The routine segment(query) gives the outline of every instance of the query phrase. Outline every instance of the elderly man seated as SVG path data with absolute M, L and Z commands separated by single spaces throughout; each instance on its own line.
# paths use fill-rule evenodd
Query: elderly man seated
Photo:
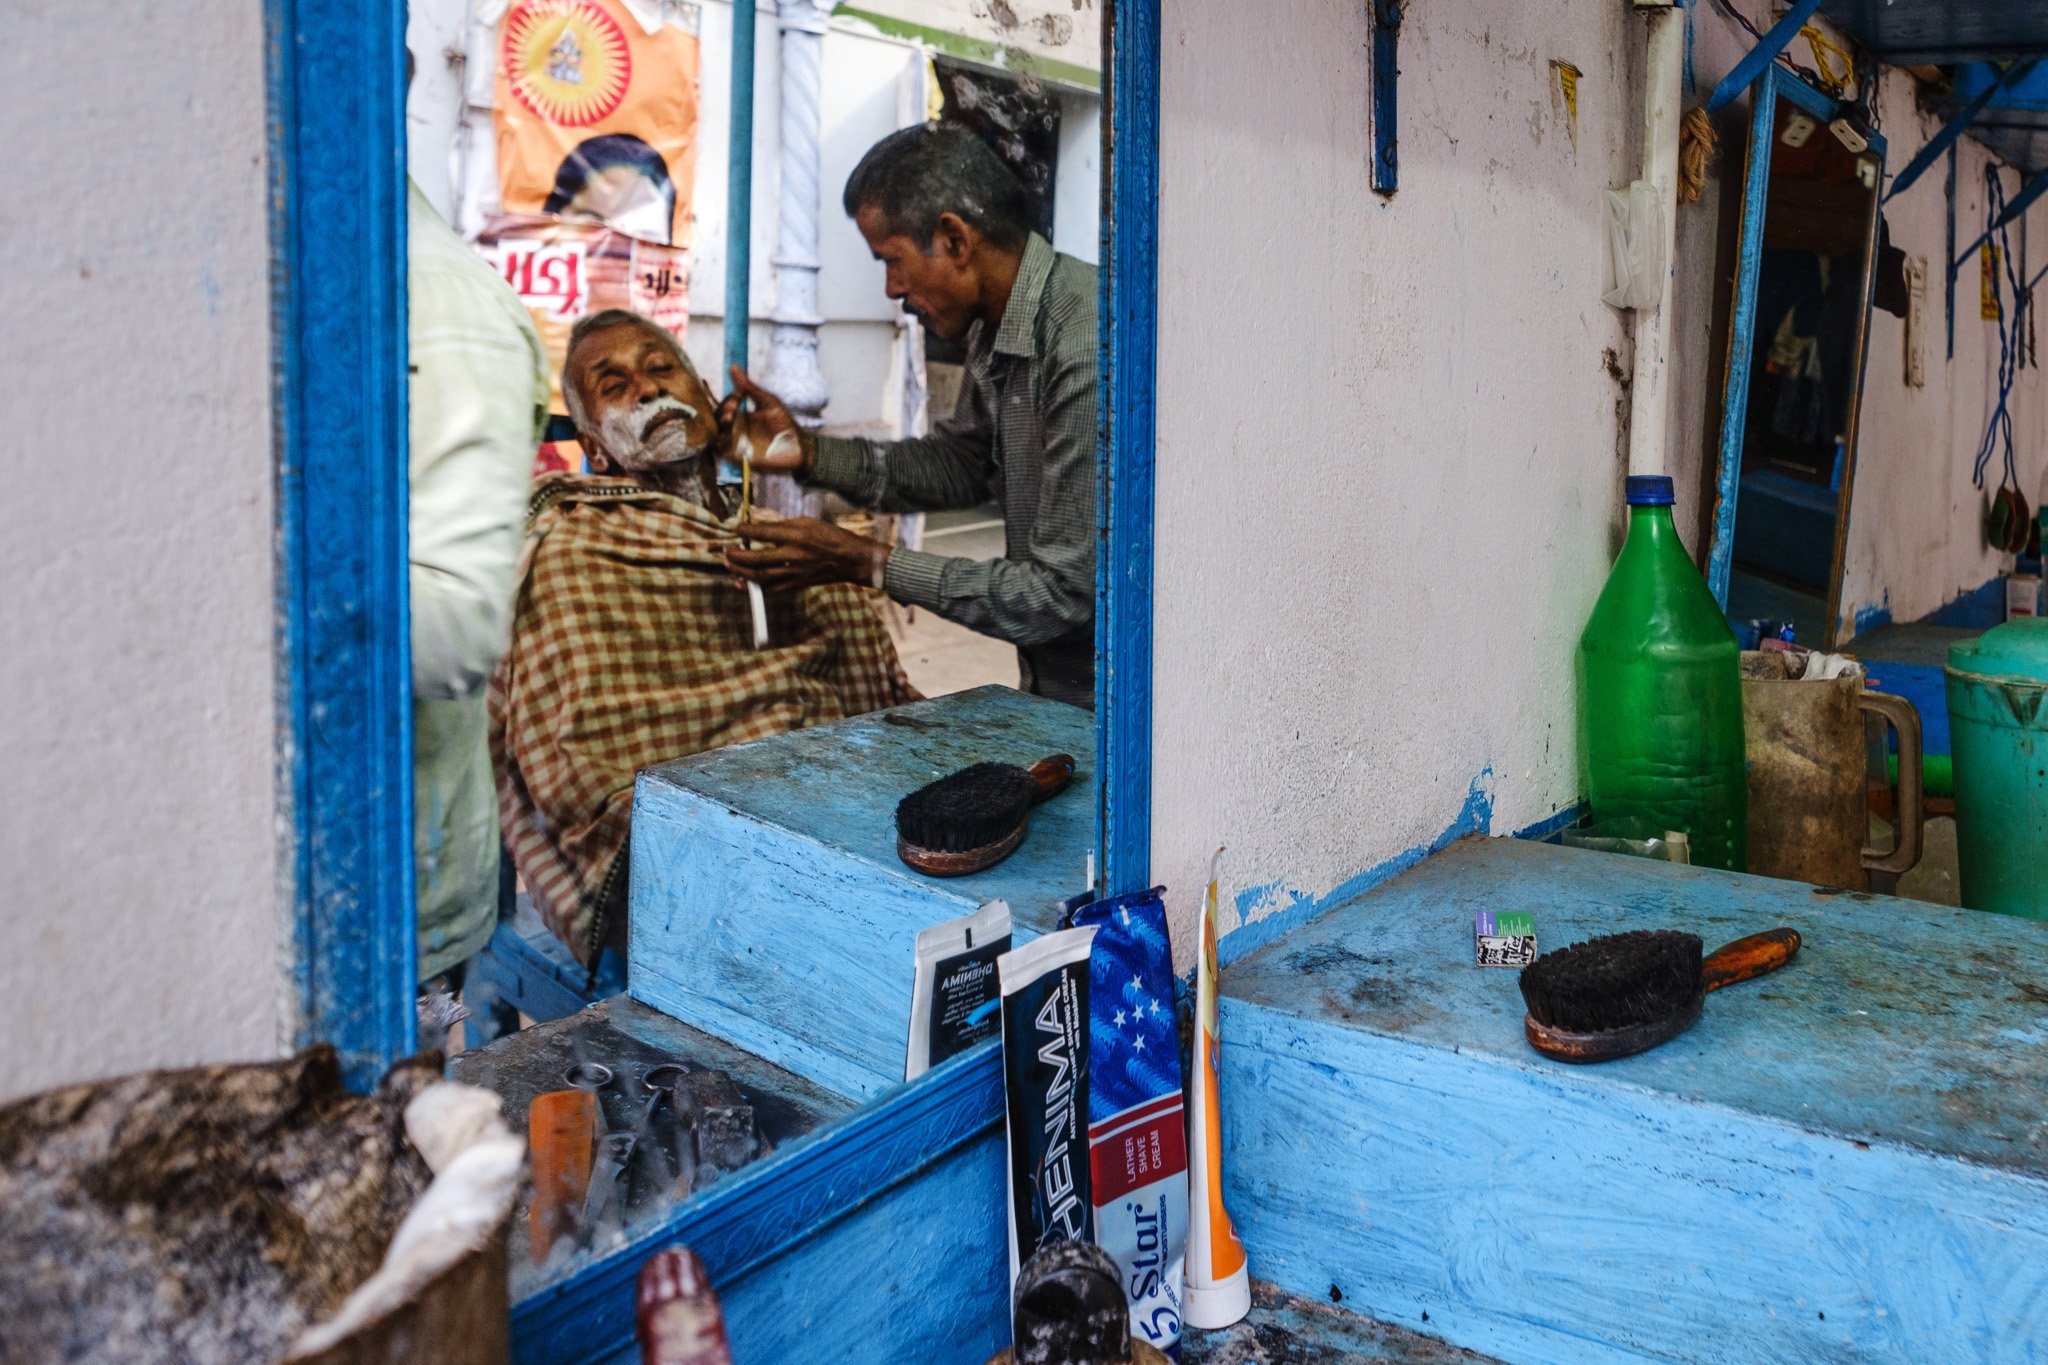
M 843 582 L 768 596 L 768 645 L 756 649 L 749 595 L 724 566 L 738 527 L 715 482 L 715 449 L 719 440 L 714 401 L 670 333 L 638 315 L 612 309 L 580 320 L 568 343 L 560 387 L 595 474 L 548 474 L 536 484 L 530 501 L 510 649 L 491 680 L 490 735 L 504 838 L 543 918 L 593 973 L 606 946 L 624 951 L 627 844 L 635 773 L 648 765 L 916 699 L 871 599 Z

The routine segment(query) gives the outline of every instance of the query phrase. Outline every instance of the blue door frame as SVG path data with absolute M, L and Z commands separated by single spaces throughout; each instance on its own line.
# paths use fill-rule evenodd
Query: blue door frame
M 407 498 L 404 47 L 403 0 L 266 0 L 269 63 L 277 530 L 278 788 L 288 819 L 281 858 L 292 910 L 298 1040 L 332 1042 L 359 1089 L 415 1047 Z M 1102 775 L 1098 838 L 1105 891 L 1137 890 L 1149 884 L 1152 542 L 1158 108 L 1158 0 L 1116 0 L 1105 15 L 1105 182 L 1101 273 L 1100 552 L 1098 559 L 1098 772 Z
M 337 1047 L 350 1085 L 363 1089 L 415 1044 L 407 495 L 404 59 L 403 0 L 267 0 L 272 216 L 279 798 L 289 817 L 280 859 L 291 902 L 298 1042 L 325 1040 Z
M 1825 124 L 1834 118 L 1839 103 L 1774 63 L 1768 64 L 1752 90 L 1752 111 L 1721 427 L 1715 510 L 1706 574 L 1710 589 L 1725 610 L 1731 572 L 1750 379 L 1769 174 L 1777 99 L 1781 96 Z M 1868 351 L 1868 326 L 1879 219 L 1874 210 L 1868 229 L 1864 255 L 1864 337 L 1856 357 L 1855 401 L 1851 406 L 1837 506 L 1825 648 L 1834 646 L 1842 582 L 1843 561 L 1859 437 L 1861 397 Z M 1879 182 L 1872 194 L 1881 202 L 1886 141 L 1872 132 L 1868 146 L 1879 162 Z

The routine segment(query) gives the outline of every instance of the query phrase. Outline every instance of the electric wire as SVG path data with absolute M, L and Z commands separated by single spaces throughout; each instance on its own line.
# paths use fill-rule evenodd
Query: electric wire
M 2000 355 L 1997 401 L 1975 457 L 1972 487 L 1983 489 L 1990 459 L 2003 446 L 2002 486 L 2018 487 L 2010 398 L 2016 381 L 2028 293 L 2021 288 L 2010 249 L 2010 225 L 1994 226 L 2003 214 L 2006 200 L 1998 165 L 1988 161 L 1985 167 L 1986 185 L 1986 238 L 1980 252 L 1987 246 L 1996 254 L 1990 284 L 1997 315 Z M 2010 310 L 2004 300 L 2008 291 L 2013 298 Z M 2006 289 L 2000 289 L 2002 272 Z
M 1828 85 L 1817 71 L 1798 62 L 1789 55 L 1789 51 L 1781 51 L 1774 59 L 1817 87 Z M 1717 7 L 1745 30 L 1756 42 L 1761 42 L 1765 35 L 1734 7 L 1730 0 L 1715 0 Z

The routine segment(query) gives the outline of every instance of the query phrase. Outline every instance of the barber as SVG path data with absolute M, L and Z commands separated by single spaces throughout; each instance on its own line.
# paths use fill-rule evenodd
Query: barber
M 770 548 L 727 551 L 728 567 L 772 592 L 834 581 L 874 584 L 898 602 L 922 608 L 1018 647 L 1023 689 L 1092 710 L 1096 536 L 1096 269 L 1053 248 L 1030 228 L 1030 200 L 1022 185 L 972 131 L 930 124 L 894 132 L 869 150 L 846 183 L 843 205 L 886 270 L 885 289 L 939 338 L 966 341 L 966 371 L 956 409 L 926 437 L 884 442 L 817 435 L 799 425 L 786 405 L 733 368 L 734 388 L 719 413 L 739 456 L 759 470 L 788 473 L 879 512 L 915 512 L 974 507 L 993 495 L 1005 514 L 1007 554 L 990 562 L 890 547 L 812 518 L 751 524 L 746 535 Z

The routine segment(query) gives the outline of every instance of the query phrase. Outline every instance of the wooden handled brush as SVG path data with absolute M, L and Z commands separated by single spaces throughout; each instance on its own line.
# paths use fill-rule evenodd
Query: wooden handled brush
M 1782 927 L 1736 940 L 1702 960 L 1702 941 L 1695 935 L 1671 930 L 1635 931 L 1600 937 L 1544 955 L 1520 973 L 1520 988 L 1526 1004 L 1525 1035 L 1535 1050 L 1562 1062 L 1591 1063 L 1629 1056 L 1660 1044 L 1689 1029 L 1701 1016 L 1705 994 L 1780 968 L 1798 952 L 1802 941 L 1796 930 Z
M 993 762 L 978 763 L 933 782 L 901 799 L 896 812 L 899 857 L 911 868 L 934 877 L 956 877 L 984 870 L 1008 856 L 1023 841 L 1031 808 L 1063 790 L 1070 782 L 1076 765 L 1073 756 L 1058 753 L 1027 768 Z

